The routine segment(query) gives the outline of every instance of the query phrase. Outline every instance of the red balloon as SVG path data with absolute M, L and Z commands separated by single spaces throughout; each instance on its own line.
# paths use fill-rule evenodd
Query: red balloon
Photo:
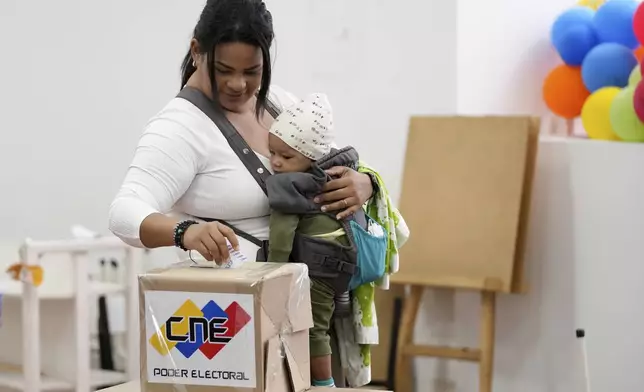
M 635 35 L 640 44 L 644 46 L 644 3 L 641 3 L 638 7 L 634 15 L 633 20 L 633 27 Z
M 636 88 L 634 92 L 633 103 L 635 112 L 640 121 L 644 122 L 644 83 L 639 83 Z

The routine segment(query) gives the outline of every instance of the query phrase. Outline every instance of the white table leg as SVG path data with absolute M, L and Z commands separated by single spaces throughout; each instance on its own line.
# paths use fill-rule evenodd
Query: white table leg
M 38 294 L 38 289 L 31 282 L 23 282 L 22 316 L 23 330 L 23 369 L 25 392 L 40 392 L 40 377 L 41 369 L 40 346 L 40 310 Z M 21 262 L 26 266 L 39 264 L 39 254 L 28 247 L 24 247 L 21 252 Z
M 72 253 L 75 275 L 74 283 L 75 285 L 75 319 L 76 341 L 76 365 L 77 369 L 76 380 L 76 392 L 91 392 L 90 379 L 90 338 L 89 315 L 89 299 L 93 297 L 89 287 L 88 262 L 86 259 L 86 253 Z

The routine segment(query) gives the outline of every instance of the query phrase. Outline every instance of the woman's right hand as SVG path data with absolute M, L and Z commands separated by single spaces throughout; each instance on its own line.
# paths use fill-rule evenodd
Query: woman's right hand
M 239 245 L 237 237 L 233 230 L 226 226 L 218 222 L 210 222 L 204 223 L 194 224 L 188 227 L 183 236 L 183 245 L 186 249 L 197 251 L 208 261 L 215 261 L 218 265 L 229 259 L 229 253 L 226 240 L 228 240 L 234 249 L 238 250 Z

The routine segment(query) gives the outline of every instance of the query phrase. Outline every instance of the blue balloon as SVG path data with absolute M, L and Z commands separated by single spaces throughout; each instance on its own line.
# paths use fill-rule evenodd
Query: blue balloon
M 551 29 L 551 42 L 564 62 L 568 65 L 577 66 L 581 65 L 586 55 L 599 41 L 593 25 L 594 11 L 588 7 L 574 6 L 557 17 Z
M 583 25 L 579 25 L 575 26 L 572 26 L 553 43 L 554 46 L 561 58 L 567 65 L 576 66 L 581 65 L 585 57 L 598 43 L 598 39 L 593 28 L 591 26 Z
M 582 64 L 582 75 L 583 81 L 586 87 L 591 93 L 601 88 L 611 86 L 623 88 L 627 86 L 630 74 L 637 65 L 637 60 L 631 49 L 623 45 L 612 43 L 601 43 L 591 50 L 587 55 Z
M 633 27 L 633 18 L 639 4 L 636 0 L 610 0 L 600 6 L 596 13 L 593 21 L 595 29 L 601 43 L 618 43 L 632 49 L 638 48 L 639 44 L 635 35 Z

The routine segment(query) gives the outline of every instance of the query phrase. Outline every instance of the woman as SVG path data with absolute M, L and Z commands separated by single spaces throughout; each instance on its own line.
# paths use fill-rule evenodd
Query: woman
M 129 245 L 151 248 L 171 246 L 199 252 L 206 260 L 220 262 L 229 257 L 226 239 L 250 259 L 255 258 L 258 247 L 234 234 L 228 227 L 216 222 L 195 224 L 192 217 L 219 218 L 261 240 L 267 239 L 269 208 L 266 196 L 229 145 L 220 131 L 206 115 L 186 100 L 175 98 L 147 124 L 121 188 L 111 206 L 109 220 L 110 230 Z M 208 0 L 195 28 L 188 52 L 182 64 L 182 85 L 198 89 L 224 110 L 227 117 L 265 166 L 269 168 L 268 131 L 273 119 L 266 111 L 268 99 L 278 107 L 288 106 L 296 100 L 293 96 L 275 87 L 271 87 L 271 62 L 269 50 L 273 40 L 272 17 L 261 0 Z M 330 169 L 330 174 L 338 179 L 329 182 L 317 200 L 324 211 L 337 211 L 340 218 L 353 213 L 371 197 L 373 190 L 372 177 L 344 167 Z

